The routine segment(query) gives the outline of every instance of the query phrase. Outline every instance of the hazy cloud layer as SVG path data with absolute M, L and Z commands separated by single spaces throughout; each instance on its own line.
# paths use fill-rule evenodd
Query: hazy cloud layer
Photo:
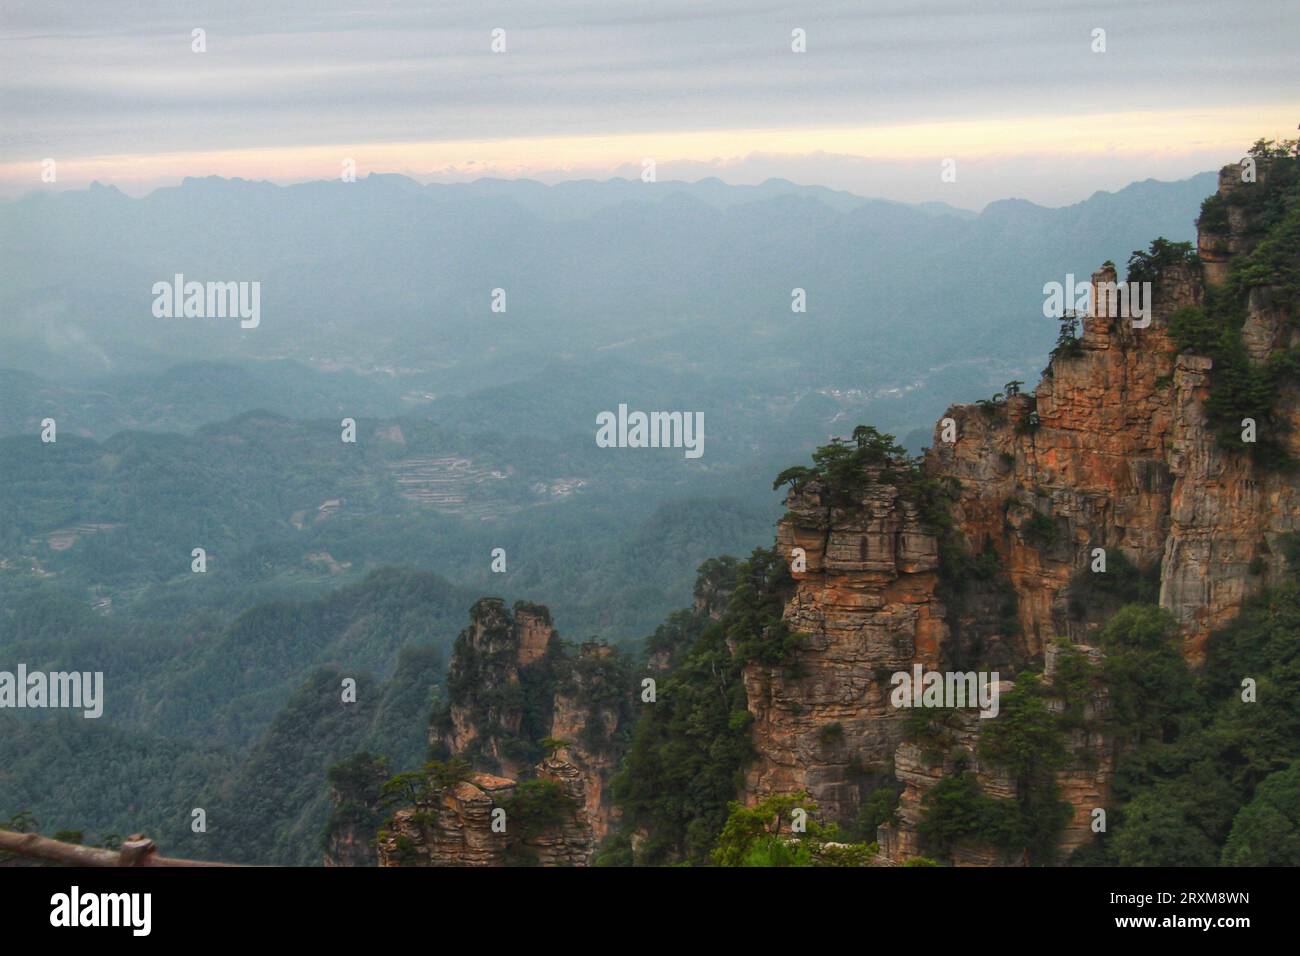
M 663 0 L 650 5 L 572 0 L 529 5 L 516 2 L 364 3 L 322 0 L 108 3 L 7 3 L 0 31 L 1 164 L 33 163 L 46 156 L 66 158 L 400 142 L 436 142 L 746 129 L 853 128 L 974 120 L 1011 129 L 1022 117 L 1055 118 L 1118 112 L 1241 109 L 1294 101 L 1294 40 L 1300 20 L 1292 0 L 1064 3 L 1048 0 L 978 3 L 950 0 L 781 4 L 750 0 Z M 787 174 L 817 179 L 845 159 L 794 163 Z M 1170 143 L 1182 153 L 1223 150 L 1214 129 L 1203 129 L 1200 142 Z M 720 136 L 716 152 L 675 158 L 707 164 L 737 160 Z M 505 28 L 509 53 L 490 53 L 490 32 Z M 808 53 L 791 54 L 790 32 L 807 30 Z M 207 30 L 207 53 L 190 51 L 193 28 Z M 1107 53 L 1091 52 L 1091 30 L 1107 31 Z M 1185 163 L 1156 172 L 1182 176 L 1198 168 Z M 812 139 L 800 153 L 837 152 Z M 638 157 L 610 155 L 605 172 Z M 1050 150 L 1051 143 L 1029 141 L 1026 150 Z M 215 171 L 184 167 L 176 175 Z

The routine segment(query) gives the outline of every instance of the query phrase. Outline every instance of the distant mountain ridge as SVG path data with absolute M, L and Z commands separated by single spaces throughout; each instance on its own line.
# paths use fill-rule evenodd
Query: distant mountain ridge
M 907 376 L 915 365 L 973 347 L 980 354 L 1034 355 L 1052 336 L 1036 308 L 1042 283 L 1106 258 L 1122 262 L 1154 232 L 1176 240 L 1191 239 L 1188 223 L 1214 182 L 1210 173 L 1175 183 L 1142 182 L 1056 210 L 1013 199 L 993 203 L 978 215 L 939 204 L 913 206 L 772 180 L 758 186 L 729 186 L 713 179 L 694 183 L 481 181 L 425 186 L 394 175 L 284 186 L 242 180 L 192 179 L 137 200 L 103 186 L 0 203 L 1 365 L 66 380 L 148 370 L 200 359 L 293 359 L 311 366 L 391 374 L 436 369 L 445 388 L 462 391 L 485 376 L 518 378 L 537 360 L 616 349 L 661 366 L 688 355 L 712 373 L 726 353 L 734 369 L 787 371 L 794 357 L 840 381 L 861 383 L 863 370 Z M 266 320 L 254 331 L 217 320 L 158 319 L 151 312 L 153 284 L 179 273 L 197 281 L 258 281 Z M 799 355 L 792 347 L 802 336 L 790 307 L 792 288 L 807 290 L 809 316 L 834 344 L 821 353 Z M 999 299 L 1024 313 L 1010 326 L 1006 311 L 991 311 L 992 282 L 1006 283 L 1009 262 L 1026 283 Z M 504 316 L 489 310 L 494 287 L 509 295 Z M 900 315 L 929 328 L 921 337 L 898 325 Z

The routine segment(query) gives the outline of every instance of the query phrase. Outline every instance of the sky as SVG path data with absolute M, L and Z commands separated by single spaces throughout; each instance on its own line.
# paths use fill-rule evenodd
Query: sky
M 859 0 L 793 4 L 751 0 L 494 0 L 395 2 L 348 0 L 61 0 L 6 0 L 0 10 L 0 197 L 105 182 L 137 195 L 189 176 L 224 175 L 284 182 L 336 178 L 350 159 L 358 174 L 397 172 L 425 181 L 462 181 L 487 176 L 559 180 L 639 176 L 652 159 L 657 178 L 755 183 L 774 177 L 910 202 L 938 200 L 973 209 L 1008 196 L 1062 206 L 1140 179 L 1180 179 L 1237 160 L 1256 138 L 1294 137 L 1300 113 L 1298 0 L 1121 0 Z M 803 31 L 805 52 L 794 52 L 794 31 Z

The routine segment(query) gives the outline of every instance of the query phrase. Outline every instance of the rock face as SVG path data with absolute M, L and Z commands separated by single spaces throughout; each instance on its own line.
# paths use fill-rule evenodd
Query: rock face
M 972 552 L 994 549 L 1016 592 L 1020 628 L 1028 655 L 1037 658 L 1052 635 L 1082 636 L 1086 628 L 1068 614 L 1066 590 L 1072 577 L 1087 567 L 1093 548 L 1119 549 L 1140 569 L 1159 563 L 1168 531 L 1172 482 L 1167 458 L 1171 443 L 1174 348 L 1167 331 L 1169 314 L 1192 297 L 1193 284 L 1181 273 L 1158 288 L 1150 327 L 1135 330 L 1131 321 L 1101 312 L 1084 319 L 1077 356 L 1055 358 L 1033 396 L 1015 395 L 1003 405 L 953 407 L 946 415 L 956 423 L 956 441 L 944 442 L 940 423 L 927 467 L 961 481 L 961 492 L 952 513 Z M 1115 282 L 1115 270 L 1105 267 L 1093 276 L 1093 302 L 1099 284 Z
M 376 865 L 377 857 L 374 841 L 375 834 L 383 819 L 381 788 L 390 775 L 385 761 L 368 753 L 358 753 L 332 768 L 329 773 L 329 794 L 333 812 L 324 836 L 325 847 L 324 862 L 325 867 L 355 867 Z
M 430 722 L 430 745 L 435 757 L 465 759 L 476 772 L 470 779 L 431 793 L 428 798 L 395 814 L 379 850 L 381 865 L 504 865 L 522 860 L 547 866 L 586 865 L 618 814 L 609 796 L 609 783 L 622 756 L 626 733 L 631 723 L 633 686 L 628 665 L 613 648 L 594 640 L 574 648 L 560 640 L 546 607 L 519 602 L 510 610 L 498 599 L 485 598 L 473 605 L 469 626 L 458 636 L 448 674 L 448 703 Z M 506 807 L 526 780 L 552 781 L 572 808 L 536 829 L 492 831 L 492 810 Z
M 917 741 L 904 741 L 895 752 L 895 773 L 902 786 L 895 823 L 881 826 L 877 834 L 883 861 L 895 864 L 926 854 L 918 833 L 926 793 L 961 765 L 974 773 L 983 794 L 1008 801 L 1017 796 L 1017 781 L 1006 770 L 979 759 L 979 745 L 984 723 L 975 711 L 958 711 L 947 725 L 941 749 L 930 749 Z M 1059 840 L 1059 852 L 1062 858 L 1091 839 L 1092 809 L 1105 806 L 1114 769 L 1115 742 L 1105 731 L 1108 702 L 1104 688 L 1094 685 L 1087 688 L 1081 699 L 1071 700 L 1079 709 L 1078 725 L 1068 732 L 1066 761 L 1054 775 L 1061 799 L 1073 806 L 1072 815 Z M 988 844 L 966 843 L 956 847 L 951 858 L 954 866 L 984 866 L 1018 864 L 1026 861 L 1007 858 Z M 1068 701 L 1051 693 L 1061 649 L 1056 645 L 1048 645 L 1044 675 L 1050 709 L 1060 712 Z M 1099 651 L 1086 645 L 1073 645 L 1094 665 L 1102 659 Z M 1011 680 L 998 684 L 1003 696 L 1015 687 Z
M 1006 677 L 1044 661 L 1054 637 L 1081 644 L 1114 608 L 1090 586 L 1100 548 L 1110 572 L 1120 569 L 1174 615 L 1182 629 L 1185 657 L 1198 664 L 1209 632 L 1233 617 L 1247 596 L 1283 575 L 1281 536 L 1300 529 L 1300 489 L 1294 476 L 1257 466 L 1245 449 L 1223 447 L 1205 411 L 1214 364 L 1208 357 L 1180 352 L 1169 329 L 1173 315 L 1225 281 L 1234 258 L 1249 252 L 1259 238 L 1245 207 L 1230 206 L 1226 224 L 1200 230 L 1200 264 L 1180 261 L 1158 270 L 1149 322 L 1122 314 L 1109 262 L 1092 276 L 1092 314 L 1085 316 L 1077 341 L 1057 351 L 1032 395 L 1010 390 L 998 400 L 950 408 L 938 425 L 923 467 L 929 477 L 958 484 L 947 534 L 927 526 L 896 486 L 875 481 L 851 506 L 833 507 L 815 480 L 791 494 L 776 539 L 783 556 L 802 549 L 808 563 L 785 610 L 786 621 L 809 636 L 790 667 L 748 666 L 744 674 L 758 755 L 746 779 L 745 796 L 751 803 L 773 793 L 807 790 L 828 818 L 852 824 L 861 799 L 889 767 L 904 786 L 897 827 L 881 830 L 882 854 L 896 862 L 918 853 L 915 830 L 921 796 L 946 770 L 926 764 L 916 746 L 903 742 L 899 714 L 888 704 L 889 675 L 918 663 L 927 669 L 1001 670 Z M 1058 785 L 1076 810 L 1061 849 L 1065 852 L 1089 838 L 1087 810 L 1105 803 L 1114 756 L 1103 732 L 1071 740 L 1072 764 L 1058 774 Z M 1276 289 L 1256 288 L 1249 298 L 1242 339 L 1254 363 L 1300 342 L 1300 332 L 1287 318 L 1297 307 Z M 1282 438 L 1291 454 L 1300 458 L 1300 393 L 1287 384 L 1274 408 L 1288 427 Z M 1220 174 L 1220 196 L 1259 184 L 1241 184 L 1238 166 Z M 1010 786 L 989 768 L 978 768 L 980 782 L 994 795 Z M 990 863 L 987 848 L 969 848 L 964 862 Z M 961 742 L 973 749 L 981 723 L 974 717 Z M 968 574 L 974 556 L 986 573 Z
M 619 666 L 611 647 L 597 642 L 589 642 L 580 646 L 567 671 L 567 679 L 560 682 L 554 694 L 550 738 L 567 741 L 568 745 L 558 752 L 580 777 L 582 798 L 595 842 L 599 842 L 607 836 L 619 813 L 608 793 L 608 784 L 617 771 L 623 752 L 619 730 L 630 723 L 628 684 L 619 687 Z
M 334 817 L 325 833 L 325 866 L 375 866 L 378 859 L 374 850 L 374 830 L 382 817 L 378 795 L 383 782 L 382 774 L 371 774 L 368 787 L 359 787 L 352 793 L 334 783 L 330 788 L 330 800 L 334 807 Z
M 544 682 L 547 653 L 556 637 L 547 609 L 534 605 L 517 605 L 513 612 L 499 599 L 483 598 L 470 611 L 470 626 L 458 636 L 447 678 L 450 705 L 431 728 L 430 743 L 449 754 L 462 756 L 492 772 L 515 776 L 530 765 L 527 746 L 546 734 L 536 733 L 540 728 L 525 725 L 524 681 L 534 685 Z
M 378 845 L 380 866 L 504 866 L 508 843 L 492 831 L 492 813 L 497 801 L 513 793 L 516 781 L 479 772 L 468 780 L 447 788 L 428 802 L 417 802 L 415 806 L 395 812 L 386 836 L 382 836 Z
M 538 779 L 555 781 L 572 806 L 561 819 L 535 832 L 514 827 L 507 811 L 494 828 L 494 811 L 508 809 L 519 787 L 518 781 L 481 772 L 394 814 L 389 827 L 378 842 L 379 866 L 504 866 L 508 865 L 585 866 L 590 862 L 595 846 L 591 824 L 586 812 L 583 774 L 560 753 L 547 758 L 537 769 Z
M 882 775 L 901 733 L 897 713 L 888 703 L 888 676 L 918 661 L 935 667 L 947 630 L 937 597 L 938 537 L 922 525 L 915 507 L 902 499 L 896 486 L 876 483 L 854 508 L 833 507 L 814 481 L 788 500 L 789 513 L 778 527 L 778 548 L 783 555 L 803 548 L 807 570 L 793 572 L 798 587 L 784 614 L 793 627 L 810 635 L 795 670 L 750 664 L 743 672 L 758 759 L 749 767 L 746 792 L 755 796 L 805 789 L 814 798 L 822 812 L 842 821 L 856 817 L 863 774 Z

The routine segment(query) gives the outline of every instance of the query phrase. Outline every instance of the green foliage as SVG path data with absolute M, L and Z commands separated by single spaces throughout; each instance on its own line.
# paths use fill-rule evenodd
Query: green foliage
M 1210 195 L 1203 201 L 1197 221 L 1198 231 L 1225 236 L 1229 231 L 1228 205 L 1223 196 L 1216 192 Z
M 973 839 L 984 839 L 990 834 L 1001 829 L 1002 803 L 986 796 L 980 789 L 975 774 L 968 771 L 946 774 L 941 780 L 926 792 L 922 799 L 923 814 L 917 825 L 918 834 L 930 850 L 947 858 L 962 841 Z
M 333 810 L 321 838 L 322 849 L 329 848 L 333 837 L 347 831 L 374 837 L 383 821 L 381 806 L 383 783 L 389 777 L 388 759 L 363 751 L 352 755 L 329 767 L 326 776 L 332 794 Z
M 1248 453 L 1261 467 L 1288 470 L 1295 465 L 1285 448 L 1286 415 L 1276 409 L 1282 384 L 1300 379 L 1300 354 L 1295 350 L 1275 350 L 1264 362 L 1256 364 L 1249 357 L 1242 336 L 1249 296 L 1257 289 L 1282 310 L 1293 327 L 1300 318 L 1300 170 L 1300 158 L 1295 157 L 1293 140 L 1277 146 L 1260 141 L 1255 148 L 1262 164 L 1260 181 L 1246 184 L 1226 195 L 1207 198 L 1201 217 L 1211 233 L 1227 233 L 1229 207 L 1242 207 L 1250 230 L 1259 240 L 1248 253 L 1234 257 L 1224 286 L 1207 288 L 1203 305 L 1181 307 L 1171 319 L 1171 332 L 1180 349 L 1212 357 L 1211 394 L 1205 408 L 1222 448 Z M 1257 423 L 1256 442 L 1241 442 L 1242 421 L 1248 417 Z
M 1300 696 L 1300 583 L 1289 582 L 1249 600 L 1235 620 L 1209 638 L 1202 680 L 1196 683 L 1172 645 L 1174 631 L 1163 612 L 1150 608 L 1128 609 L 1104 633 L 1112 711 L 1129 743 L 1115 777 L 1109 832 L 1079 861 L 1103 865 L 1260 865 L 1274 849 L 1287 856 L 1289 832 L 1277 815 L 1290 819 L 1292 805 L 1276 796 L 1283 789 L 1295 793 L 1294 767 L 1300 755 L 1300 714 L 1295 703 Z M 1256 702 L 1243 701 L 1242 680 L 1248 677 L 1256 683 Z M 1265 789 L 1262 785 L 1280 773 L 1280 780 Z
M 1004 634 L 1015 634 L 1019 631 L 1018 601 L 1015 589 L 1003 571 L 1001 560 L 991 538 L 986 540 L 983 548 L 978 554 L 971 554 L 959 537 L 946 533 L 939 540 L 939 569 L 940 579 L 938 595 L 949 610 L 953 638 L 954 662 L 958 664 L 968 655 L 979 656 L 979 642 L 967 640 L 962 622 L 967 619 L 971 602 L 981 597 L 995 599 L 1001 612 L 997 623 Z
M 1202 867 L 1216 865 L 1218 854 L 1215 843 L 1196 823 L 1197 810 L 1195 805 L 1187 802 L 1187 795 L 1181 788 L 1160 786 L 1138 795 L 1125 806 L 1121 825 L 1117 827 L 1107 846 L 1115 866 L 1181 866 Z
M 1050 354 L 1051 361 L 1044 371 L 1045 376 L 1051 374 L 1051 363 L 1063 359 L 1067 360 L 1082 356 L 1083 350 L 1079 337 L 1080 327 L 1080 322 L 1077 315 L 1073 311 L 1068 311 L 1058 319 L 1059 325 L 1057 339 L 1054 347 Z
M 773 483 L 773 490 L 789 483 L 796 492 L 809 481 L 815 479 L 825 484 L 830 491 L 847 496 L 860 492 L 871 482 L 871 476 L 866 470 L 871 467 L 888 469 L 896 463 L 909 461 L 906 450 L 896 442 L 894 436 L 882 433 L 872 426 L 860 425 L 854 429 L 851 441 L 839 438 L 813 452 L 813 468 L 794 467 L 782 472 Z
M 1066 638 L 1057 638 L 1054 642 L 1057 647 L 1056 665 L 1053 672 L 1051 688 L 1052 696 L 1061 702 L 1057 720 L 1060 727 L 1067 730 L 1083 729 L 1087 722 L 1085 718 L 1085 701 L 1097 690 L 1101 680 L 1100 668 L 1093 665 L 1086 655 Z
M 181 666 L 172 671 L 179 695 L 161 699 L 136 683 L 141 678 L 118 669 L 135 661 L 129 646 L 112 649 L 122 656 L 105 666 L 107 686 L 118 688 L 112 722 L 88 721 L 63 714 L 20 716 L 8 711 L 0 716 L 0 807 L 39 807 L 43 818 L 65 827 L 100 833 L 147 832 L 168 855 L 242 862 L 319 865 L 321 836 L 333 813 L 326 784 L 328 768 L 349 755 L 382 744 L 397 767 L 415 764 L 424 748 L 422 729 L 431 689 L 439 679 L 442 659 L 436 654 L 411 654 L 383 684 L 364 671 L 319 667 L 300 686 L 281 689 L 285 665 L 277 658 L 292 635 L 249 626 L 246 636 L 263 642 L 263 668 L 252 665 L 259 657 L 243 644 L 245 637 L 219 632 L 185 654 L 192 669 L 210 653 L 232 652 L 217 673 L 234 675 L 206 688 Z M 131 707 L 138 693 L 175 726 L 173 735 L 149 731 Z M 267 726 L 242 709 L 277 693 L 284 696 Z M 209 725 L 218 742 L 190 742 L 185 735 L 202 714 L 223 716 Z M 193 834 L 188 816 L 176 807 L 207 807 L 208 833 Z M 357 679 L 357 703 L 341 703 L 342 677 Z M 348 624 L 334 617 L 315 634 L 322 643 Z M 363 616 L 376 605 L 363 599 L 347 610 Z M 253 738 L 238 752 L 227 741 L 245 736 Z M 95 668 L 102 657 L 87 651 L 86 668 Z M 370 633 L 360 626 L 353 633 L 359 641 Z M 47 786 L 52 776 L 64 782 L 57 788 Z M 223 695 L 221 687 L 241 691 Z
M 508 832 L 525 840 L 532 839 L 563 824 L 573 813 L 576 808 L 574 801 L 566 794 L 562 785 L 556 780 L 533 778 L 519 782 L 512 793 L 502 799 L 499 805 L 505 809 Z
M 838 836 L 836 829 L 819 823 L 814 817 L 817 807 L 805 792 L 769 796 L 750 808 L 736 801 L 729 804 L 727 818 L 711 856 L 716 865 L 734 867 L 801 867 L 822 866 L 845 867 L 870 865 L 878 850 L 874 843 L 843 844 L 837 842 L 829 846 Z M 796 809 L 806 813 L 803 832 L 795 832 L 793 828 Z
M 446 761 L 431 761 L 426 763 L 422 771 L 426 777 L 431 788 L 436 791 L 441 791 L 469 779 L 473 774 L 473 768 L 469 761 L 460 756 L 455 756 Z
M 1154 565 L 1145 569 L 1136 566 L 1120 548 L 1108 548 L 1106 558 L 1106 571 L 1094 572 L 1090 567 L 1081 569 L 1071 577 L 1067 609 L 1074 620 L 1094 619 L 1106 620 L 1124 605 L 1137 603 L 1152 604 L 1158 600 L 1159 584 L 1159 565 Z
M 1290 532 L 1279 537 L 1280 549 L 1286 563 L 1288 571 L 1293 574 L 1300 574 L 1300 532 Z
M 1230 866 L 1300 866 L 1300 761 L 1268 776 L 1256 789 L 1253 799 L 1236 814 L 1222 857 L 1222 864 Z
M 750 808 L 736 801 L 728 804 L 728 815 L 711 855 L 714 862 L 722 866 L 758 866 L 811 865 L 810 850 L 801 843 L 824 832 L 811 816 L 818 809 L 806 793 L 771 795 Z M 806 834 L 794 834 L 791 829 L 793 811 L 801 809 L 808 814 Z
M 833 722 L 820 728 L 818 732 L 818 739 L 824 745 L 833 745 L 842 742 L 844 738 L 844 729 L 842 724 L 838 722 Z
M 770 666 L 786 666 L 805 639 L 805 635 L 792 629 L 783 618 L 784 604 L 793 590 L 794 583 L 787 561 L 773 549 L 755 549 L 748 560 L 738 567 L 734 589 L 724 621 L 727 639 L 733 643 L 736 658 L 743 662 L 755 662 Z
M 1026 673 L 1019 676 L 1015 689 L 1001 698 L 999 715 L 987 721 L 980 739 L 979 756 L 982 763 L 1004 768 L 1015 782 L 1016 794 L 1013 800 L 990 797 L 981 790 L 976 774 L 968 769 L 969 753 L 956 752 L 949 771 L 922 799 L 923 814 L 917 829 L 927 849 L 941 857 L 949 857 L 964 843 L 992 843 L 1007 857 L 1034 863 L 1051 863 L 1059 837 L 1073 809 L 1061 799 L 1053 774 L 1066 760 L 1065 732 L 1071 722 L 1048 707 L 1043 688 L 1034 674 Z
M 880 825 L 894 822 L 901 792 L 901 785 L 895 780 L 888 785 L 878 787 L 869 794 L 860 807 L 858 819 L 858 831 L 863 834 L 874 835 Z
M 941 530 L 952 526 L 947 507 L 958 491 L 954 480 L 924 476 L 921 458 L 911 458 L 892 435 L 882 433 L 872 426 L 859 425 L 854 430 L 851 442 L 838 438 L 813 452 L 813 467 L 797 466 L 787 469 L 777 476 L 773 484 L 774 490 L 788 484 L 796 493 L 810 482 L 817 481 L 831 501 L 842 506 L 853 506 L 873 483 L 898 485 L 901 495 L 917 504 L 923 521 L 932 528 Z
M 828 843 L 820 846 L 814 856 L 814 866 L 827 867 L 863 867 L 873 865 L 879 854 L 878 843 L 873 842 L 847 844 L 839 843 Z
M 944 707 L 907 708 L 903 718 L 903 733 L 905 739 L 918 745 L 929 759 L 936 763 L 942 761 L 943 757 L 956 741 L 956 731 L 959 725 L 960 715 L 959 709 Z
M 741 677 L 743 659 L 729 653 L 728 637 L 753 644 L 781 612 L 780 601 L 765 591 L 765 584 L 778 571 L 774 555 L 757 551 L 751 560 L 734 567 L 735 581 L 712 580 L 712 585 L 732 594 L 720 620 L 713 621 L 704 612 L 677 619 L 677 626 L 691 642 L 668 677 L 660 681 L 655 706 L 644 709 L 622 769 L 612 784 L 615 798 L 624 811 L 627 829 L 641 829 L 648 835 L 638 853 L 637 863 L 660 864 L 685 860 L 706 864 L 753 754 L 749 733 L 751 718 Z M 714 565 L 708 571 L 717 576 L 720 567 Z
M 1176 267 L 1184 267 L 1192 271 L 1198 266 L 1199 262 L 1191 242 L 1173 242 L 1161 237 L 1152 241 L 1148 251 L 1135 250 L 1128 261 L 1126 278 L 1126 282 L 1150 282 L 1154 285 L 1159 282 L 1163 274 Z
M 1254 363 L 1248 355 L 1242 336 L 1245 314 L 1246 291 L 1211 287 L 1206 293 L 1204 305 L 1182 307 L 1171 318 L 1171 332 L 1181 349 L 1209 356 L 1214 360 L 1210 396 L 1206 403 L 1206 411 L 1221 447 L 1238 452 L 1247 451 L 1257 463 L 1268 468 L 1289 469 L 1292 465 L 1285 448 L 1286 417 L 1276 407 L 1282 383 L 1296 380 L 1297 357 L 1294 351 L 1275 351 L 1262 363 Z M 1248 417 L 1256 422 L 1256 442 L 1244 444 L 1241 439 L 1242 423 Z
M 944 540 L 940 547 L 940 569 L 945 578 L 950 581 L 955 589 L 963 589 L 972 582 L 989 582 L 997 579 L 1002 571 L 1001 560 L 991 540 L 986 541 L 984 549 L 976 554 L 971 554 L 956 541 Z
M 223 782 L 221 794 L 200 791 L 194 805 L 209 807 L 208 833 L 159 834 L 159 841 L 178 856 L 251 863 L 271 859 L 290 865 L 318 865 L 320 860 L 320 834 L 327 828 L 332 811 L 326 780 L 328 768 L 349 755 L 368 748 L 367 736 L 383 690 L 368 674 L 353 675 L 357 681 L 357 703 L 342 703 L 340 689 L 343 674 L 336 668 L 323 667 L 314 672 L 277 715 L 267 733 L 257 741 L 233 778 Z
M 1184 729 L 1188 716 L 1196 712 L 1198 700 L 1194 682 L 1177 645 L 1178 627 L 1169 612 L 1151 605 L 1131 605 L 1122 609 L 1100 632 L 1100 645 L 1104 652 L 1103 678 L 1110 694 L 1110 714 L 1113 731 L 1124 744 L 1140 745 L 1150 740 L 1163 741 L 1175 739 Z
M 1031 862 L 1048 862 L 1053 855 L 1059 835 L 1071 816 L 1072 808 L 1060 799 L 1053 773 L 1064 764 L 1067 756 L 1064 731 L 1068 721 L 1047 707 L 1042 686 L 1034 673 L 1024 673 L 1018 677 L 1015 689 L 1001 698 L 999 716 L 991 720 L 981 736 L 979 753 L 982 760 L 1001 766 L 1014 774 L 1017 790 L 1014 813 L 1005 810 L 994 830 L 996 841 L 1006 850 L 1023 854 Z
M 1056 520 L 1050 515 L 1034 511 L 1027 520 L 1022 523 L 1020 527 L 1026 541 L 1041 548 L 1049 548 L 1053 546 L 1061 539 L 1061 529 Z
M 1010 770 L 1022 785 L 1030 786 L 1050 778 L 1051 773 L 1063 764 L 1066 754 L 1063 737 L 1056 718 L 1045 702 L 1041 685 L 1035 674 L 1025 673 L 1018 678 L 1015 689 L 1000 698 L 1000 711 L 997 718 L 990 719 L 980 738 L 980 757 Z
M 518 645 L 512 634 L 519 612 L 539 613 L 538 607 L 519 601 L 511 612 L 500 598 L 481 598 L 471 609 L 472 624 L 460 632 L 454 645 L 452 665 L 447 674 L 447 696 L 444 705 L 434 714 L 430 724 L 435 733 L 449 730 L 453 705 L 468 714 L 468 720 L 480 731 L 461 755 L 475 766 L 500 771 L 497 754 L 521 764 L 535 764 L 547 752 L 541 742 L 550 729 L 556 692 L 570 662 L 564 644 L 554 637 L 542 656 L 525 666 L 515 667 Z M 498 675 L 514 673 L 517 679 L 501 682 Z M 435 746 L 433 756 L 448 757 Z
M 632 838 L 630 833 L 622 832 L 614 832 L 601 845 L 591 865 L 599 867 L 630 867 L 635 865 L 635 857 L 632 845 Z
M 743 858 L 737 863 L 722 863 L 718 865 L 767 868 L 780 867 L 810 867 L 814 865 L 813 849 L 807 842 L 769 835 L 765 835 L 756 839 L 747 849 Z

